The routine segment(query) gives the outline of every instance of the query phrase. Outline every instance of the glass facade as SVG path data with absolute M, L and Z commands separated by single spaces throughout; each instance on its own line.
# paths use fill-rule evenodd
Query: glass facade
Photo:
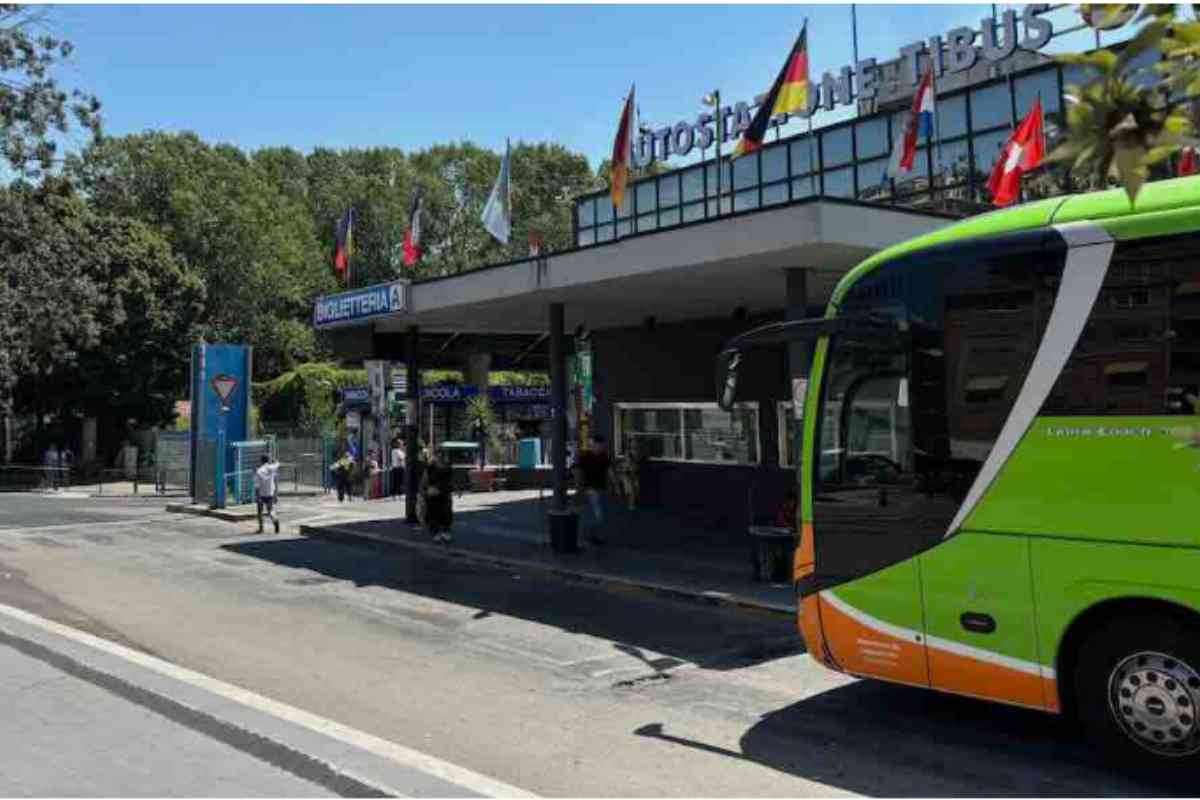
M 936 129 L 932 143 L 922 142 L 912 173 L 892 181 L 885 174 L 892 146 L 910 111 L 888 110 L 765 144 L 759 152 L 734 160 L 722 159 L 719 213 L 716 163 L 710 161 L 635 182 L 627 193 L 624 207 L 614 216 L 606 190 L 576 200 L 576 244 L 582 247 L 606 242 L 635 233 L 652 231 L 742 212 L 824 196 L 974 214 L 990 208 L 991 197 L 986 188 L 988 176 L 1015 123 L 1026 114 L 1034 101 L 1040 98 L 1044 108 L 1048 151 L 1054 148 L 1063 128 L 1063 88 L 1077 78 L 1070 67 L 1047 64 L 938 96 Z M 1025 199 L 1064 193 L 1072 188 L 1063 169 L 1050 166 L 1026 179 Z
M 636 451 L 639 455 L 652 459 L 714 464 L 753 465 L 759 463 L 759 431 L 758 408 L 753 404 L 737 404 L 732 412 L 721 411 L 714 403 L 616 403 L 614 409 L 616 454 L 622 457 Z

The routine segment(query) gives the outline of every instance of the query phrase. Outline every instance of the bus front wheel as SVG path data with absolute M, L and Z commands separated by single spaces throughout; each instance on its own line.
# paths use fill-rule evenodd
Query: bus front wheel
M 1200 626 L 1186 624 L 1177 620 L 1152 617 L 1130 617 L 1114 621 L 1089 637 L 1080 648 L 1075 679 L 1076 710 L 1087 734 L 1103 750 L 1148 775 L 1173 779 L 1187 770 L 1193 777 L 1200 762 L 1200 659 Z

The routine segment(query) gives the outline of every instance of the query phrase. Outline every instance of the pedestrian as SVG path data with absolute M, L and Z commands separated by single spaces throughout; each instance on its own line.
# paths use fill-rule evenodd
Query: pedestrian
M 60 467 L 60 454 L 56 443 L 52 442 L 47 448 L 44 455 L 43 461 L 45 469 L 47 488 L 51 490 L 58 490 L 58 475 Z
M 60 455 L 62 470 L 61 474 L 64 485 L 70 485 L 70 476 L 74 466 L 74 454 L 69 445 L 64 445 Z
M 368 451 L 366 460 L 363 471 L 363 476 L 362 495 L 364 499 L 372 499 L 378 496 L 377 485 L 378 477 L 381 471 L 376 451 L 372 449 Z
M 578 460 L 579 481 L 590 511 L 588 526 L 591 542 L 597 545 L 602 545 L 606 542 L 602 535 L 606 520 L 606 499 L 608 476 L 611 466 L 611 460 L 608 453 L 605 438 L 599 434 L 592 437 L 592 446 L 581 453 Z
M 255 484 L 258 528 L 257 533 L 263 533 L 263 513 L 264 507 L 273 523 L 275 533 L 279 533 L 280 526 L 276 510 L 277 496 L 278 492 L 277 479 L 278 470 L 280 465 L 269 456 L 264 454 L 261 458 L 260 464 L 255 473 Z
M 427 528 L 437 542 L 448 543 L 454 540 L 450 532 L 453 519 L 452 499 L 453 485 L 453 469 L 446 461 L 443 455 L 435 453 L 430 455 L 422 480 L 422 494 L 425 500 L 425 519 Z
M 351 483 L 354 466 L 354 461 L 348 450 L 330 467 L 334 477 L 339 503 L 351 495 Z
M 397 497 L 404 493 L 404 483 L 406 454 L 404 440 L 398 438 L 393 442 L 392 453 L 392 494 Z

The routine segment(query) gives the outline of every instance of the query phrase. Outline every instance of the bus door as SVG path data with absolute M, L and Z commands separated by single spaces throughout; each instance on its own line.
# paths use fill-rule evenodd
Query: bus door
M 838 667 L 850 673 L 920 686 L 930 684 L 924 646 L 919 564 L 913 556 L 928 546 L 929 529 L 920 522 L 928 514 L 929 498 L 923 494 L 916 475 L 913 430 L 912 333 L 904 326 L 889 333 L 846 333 L 833 337 L 826 354 L 818 428 L 812 505 L 815 569 L 808 586 L 801 585 L 801 593 L 819 596 L 819 617 L 827 654 Z

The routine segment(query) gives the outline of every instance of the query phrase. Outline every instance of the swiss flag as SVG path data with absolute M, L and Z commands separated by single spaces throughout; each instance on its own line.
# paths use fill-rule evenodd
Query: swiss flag
M 1188 146 L 1182 150 L 1178 167 L 1178 177 L 1187 176 L 1197 174 L 1198 170 L 1196 147 Z
M 987 187 L 992 193 L 994 206 L 1007 206 L 1016 201 L 1020 195 L 1021 177 L 1025 172 L 1033 170 L 1043 162 L 1045 151 L 1042 106 L 1039 98 L 1005 146 L 987 183 Z

